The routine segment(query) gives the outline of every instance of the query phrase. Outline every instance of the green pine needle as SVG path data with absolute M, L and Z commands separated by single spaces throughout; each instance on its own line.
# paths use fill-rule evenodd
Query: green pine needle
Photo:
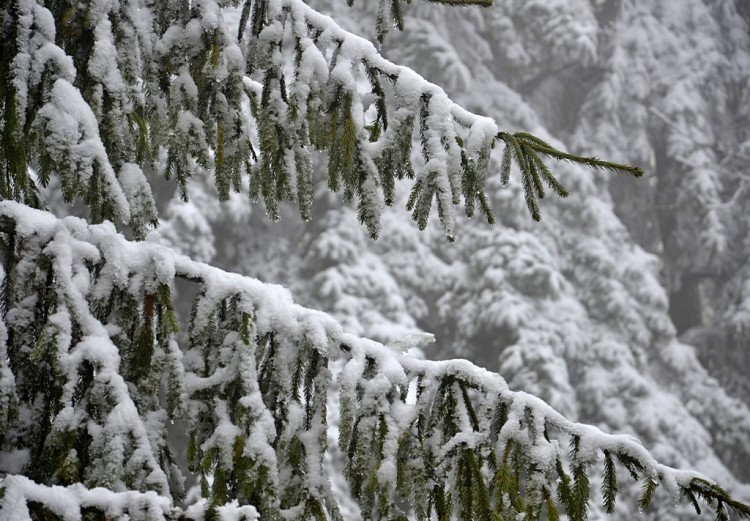
M 470 160 L 464 149 L 462 147 L 461 154 L 462 173 L 461 184 L 462 192 L 465 202 L 465 208 L 467 217 L 471 218 L 474 214 L 476 194 L 477 193 L 476 180 L 476 170 L 474 162 Z M 463 145 L 459 140 L 459 146 Z
M 565 198 L 570 194 L 565 187 L 554 177 L 549 169 L 540 157 L 536 153 L 532 157 L 540 174 L 545 181 L 555 192 L 559 196 Z
M 488 224 L 493 225 L 496 223 L 496 219 L 492 210 L 490 206 L 489 200 L 485 193 L 480 191 L 477 196 L 480 204 L 480 210 L 487 220 Z
M 532 177 L 530 173 L 526 171 L 522 171 L 522 179 L 524 194 L 527 206 L 533 218 L 537 222 L 541 220 L 541 214 L 533 184 Z
M 352 115 L 350 111 L 348 111 L 345 121 L 341 138 L 342 140 L 342 149 L 343 154 L 342 159 L 342 165 L 345 175 L 353 168 L 357 142 L 357 137 L 356 126 Z
M 511 165 L 513 157 L 513 147 L 506 144 L 506 146 L 502 156 L 501 167 L 501 181 L 503 186 L 507 186 L 509 184 L 511 169 Z
M 547 509 L 548 517 L 548 521 L 560 521 L 560 516 L 559 511 L 556 506 L 554 501 L 550 495 L 548 494 L 545 499 L 545 504 Z
M 400 3 L 400 0 L 391 0 L 391 16 L 395 22 L 396 26 L 399 31 L 404 31 L 404 19 Z
M 603 504 L 605 511 L 609 514 L 614 512 L 618 488 L 616 470 L 614 461 L 610 452 L 605 450 L 604 453 L 604 474 L 601 486 L 603 499 Z
M 416 203 L 419 198 L 421 194 L 424 182 L 423 178 L 419 178 L 416 182 L 413 187 L 409 197 L 407 201 L 406 208 L 409 211 L 414 211 Z
M 646 481 L 643 486 L 643 492 L 639 500 L 639 508 L 644 509 L 648 508 L 653 498 L 655 492 L 659 482 L 654 479 L 649 477 Z
M 628 470 L 634 480 L 638 480 L 640 473 L 644 472 L 643 465 L 635 458 L 627 454 L 621 453 L 617 453 L 616 457 L 621 464 Z
M 588 514 L 588 510 L 590 494 L 590 483 L 584 465 L 577 465 L 573 470 L 573 484 L 568 513 L 571 521 L 586 521 Z
M 388 32 L 391 21 L 389 16 L 390 14 L 390 9 L 386 5 L 384 0 L 380 0 L 376 21 L 376 37 L 378 42 L 383 43 Z
M 524 153 L 526 161 L 526 167 L 532 179 L 534 189 L 538 198 L 542 200 L 545 196 L 544 186 L 542 185 L 541 176 L 537 168 L 537 164 L 535 160 L 538 158 L 535 152 L 531 149 L 522 145 L 521 148 Z
M 564 468 L 561 460 L 559 458 L 556 463 L 556 468 L 559 479 L 557 489 L 557 501 L 569 512 L 571 509 L 571 499 L 572 495 L 571 488 L 571 478 Z
M 697 514 L 700 515 L 702 511 L 695 495 L 692 491 L 684 487 L 681 491 L 681 495 L 690 502 L 696 511 Z
M 464 405 L 469 416 L 473 430 L 478 431 L 480 430 L 480 426 L 479 419 L 470 398 L 466 384 L 463 382 L 459 381 L 459 385 L 460 387 Z

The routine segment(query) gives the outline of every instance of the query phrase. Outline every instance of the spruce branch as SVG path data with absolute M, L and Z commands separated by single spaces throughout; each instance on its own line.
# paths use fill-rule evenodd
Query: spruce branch
M 544 162 L 542 156 L 584 165 L 596 169 L 602 169 L 638 177 L 643 176 L 643 170 L 638 167 L 605 161 L 595 157 L 579 156 L 561 151 L 534 135 L 524 132 L 513 133 L 501 132 L 496 135 L 497 141 L 502 141 L 506 146 L 501 162 L 501 180 L 504 185 L 508 184 L 511 168 L 511 164 L 514 160 L 520 170 L 527 206 L 534 220 L 538 222 L 541 218 L 538 201 L 545 196 L 542 180 L 560 197 L 567 197 L 570 193 L 554 176 Z
M 553 146 L 537 137 L 525 132 L 514 133 L 514 137 L 522 144 L 530 147 L 540 154 L 548 155 L 559 160 L 566 160 L 571 162 L 585 165 L 597 169 L 599 168 L 638 177 L 643 175 L 643 170 L 639 167 L 605 161 L 595 157 L 580 156 L 564 152 L 554 148 Z M 501 132 L 499 135 L 505 133 Z
M 702 478 L 694 477 L 688 486 L 682 488 L 683 495 L 687 497 L 700 514 L 700 509 L 696 500 L 696 495 L 714 509 L 717 515 L 716 519 L 728 519 L 726 509 L 727 506 L 742 519 L 750 519 L 750 506 L 734 499 L 721 487 Z

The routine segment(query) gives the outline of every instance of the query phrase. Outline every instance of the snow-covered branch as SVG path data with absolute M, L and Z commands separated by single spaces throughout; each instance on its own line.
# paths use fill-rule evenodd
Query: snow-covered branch
M 341 450 L 346 455 L 348 484 L 364 515 L 376 519 L 407 515 L 396 506 L 406 504 L 419 519 L 457 515 L 471 520 L 522 512 L 536 519 L 545 508 L 552 515 L 562 508 L 572 520 L 584 520 L 589 502 L 588 470 L 603 460 L 605 510 L 613 510 L 617 488 L 616 462 L 644 483 L 643 507 L 647 506 L 659 484 L 672 496 L 706 500 L 721 514 L 731 507 L 746 515 L 750 512 L 701 474 L 664 467 L 633 437 L 606 434 L 594 427 L 569 421 L 537 397 L 510 390 L 500 376 L 461 360 L 421 361 L 391 347 L 346 333 L 330 316 L 295 304 L 287 290 L 199 263 L 155 243 L 127 241 L 111 224 L 90 225 L 76 217 L 63 219 L 11 202 L 1 202 L 0 215 L 5 248 L 0 373 L 0 432 L 5 512 L 39 507 L 66 519 L 77 519 L 75 512 L 89 507 L 116 514 L 138 508 L 153 511 L 152 519 L 174 519 L 174 505 L 181 495 L 181 478 L 166 437 L 166 422 L 180 418 L 188 423 L 188 465 L 200 475 L 205 513 L 252 504 L 266 519 L 294 516 L 306 519 L 341 519 L 326 468 L 327 403 L 331 393 L 338 392 Z M 178 276 L 199 284 L 188 326 L 180 328 L 172 297 Z M 44 393 L 29 385 L 40 380 L 47 382 Z M 40 483 L 60 485 L 43 492 Z M 95 492 L 97 486 L 114 492 Z
M 452 101 L 443 90 L 408 68 L 385 60 L 370 41 L 348 32 L 301 0 L 207 1 L 190 5 L 161 2 L 144 5 L 140 2 L 98 3 L 63 14 L 34 0 L 23 0 L 7 25 L 13 30 L 1 49 L 11 62 L 9 74 L 0 76 L 0 87 L 12 101 L 0 108 L 5 159 L 0 164 L 0 196 L 44 208 L 39 189 L 58 176 L 65 201 L 82 200 L 91 210 L 94 223 L 107 219 L 128 224 L 138 238 L 144 237 L 149 224 L 157 222 L 155 204 L 142 169 L 150 169 L 175 178 L 182 197 L 186 199 L 189 178 L 204 170 L 212 171 L 220 200 L 248 185 L 253 200 L 263 200 L 270 217 L 277 220 L 281 201 L 296 203 L 303 219 L 310 219 L 314 190 L 312 154 L 317 149 L 328 153 L 328 186 L 357 204 L 359 218 L 373 238 L 379 235 L 382 204 L 393 205 L 396 180 L 413 179 L 408 208 L 421 229 L 426 227 L 434 201 L 445 236 L 454 239 L 455 206 L 463 203 L 469 218 L 477 211 L 494 222 L 485 189 L 492 149 L 501 141 L 521 146 L 513 156 L 525 179 L 530 211 L 539 219 L 536 199 L 544 197 L 541 178 L 566 194 L 538 154 L 633 173 L 639 169 L 559 152 L 545 143 L 500 131 L 493 119 L 474 114 Z M 77 31 L 58 30 L 63 18 L 77 16 Z M 415 160 L 411 153 L 413 139 L 417 136 L 422 159 Z

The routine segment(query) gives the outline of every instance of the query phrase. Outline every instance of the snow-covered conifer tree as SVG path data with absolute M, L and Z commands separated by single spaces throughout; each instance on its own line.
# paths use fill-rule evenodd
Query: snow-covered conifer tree
M 653 173 L 652 182 L 626 186 L 616 181 L 611 185 L 618 211 L 640 245 L 661 257 L 671 319 L 682 339 L 695 345 L 700 359 L 725 388 L 748 406 L 747 365 L 747 221 L 746 152 L 748 144 L 750 80 L 750 19 L 742 1 L 689 1 L 676 5 L 653 2 L 605 2 L 596 9 L 595 16 L 602 21 L 600 55 L 588 70 L 584 66 L 578 76 L 591 79 L 574 87 L 580 93 L 578 113 L 568 119 L 574 136 L 570 144 L 581 152 L 593 147 L 614 157 L 646 165 Z M 732 428 L 722 421 L 710 421 L 710 428 L 729 467 L 747 482 L 749 454 L 734 442 L 724 445 L 722 432 Z M 611 114 L 610 118 L 600 119 L 597 114 Z
M 436 212 L 441 240 L 456 241 L 466 224 L 456 216 L 455 206 L 494 222 L 486 182 L 497 166 L 497 183 L 516 183 L 516 220 L 527 210 L 538 221 L 545 190 L 568 194 L 544 160 L 549 158 L 640 176 L 638 168 L 562 152 L 534 135 L 500 130 L 493 119 L 471 113 L 412 70 L 384 59 L 370 42 L 345 31 L 300 0 L 63 2 L 14 0 L 0 6 L 0 195 L 0 231 L 3 256 L 0 338 L 0 519 L 344 519 L 327 466 L 330 407 L 336 412 L 347 487 L 364 519 L 510 519 L 516 517 L 585 520 L 592 503 L 589 474 L 602 473 L 602 509 L 613 513 L 625 470 L 644 487 L 635 507 L 649 507 L 658 486 L 700 510 L 702 500 L 723 520 L 731 511 L 750 518 L 750 509 L 701 473 L 664 466 L 632 436 L 607 434 L 594 426 L 573 422 L 536 396 L 511 390 L 501 377 L 466 361 L 430 362 L 402 352 L 429 339 L 421 334 L 385 345 L 347 331 L 330 316 L 295 304 L 287 290 L 203 264 L 158 243 L 156 189 L 160 175 L 172 181 L 183 201 L 211 175 L 218 199 L 237 204 L 237 191 L 262 204 L 272 220 L 279 219 L 284 201 L 294 203 L 304 221 L 312 217 L 315 149 L 327 155 L 327 186 L 356 207 L 356 216 L 371 239 L 383 234 L 383 208 L 403 198 L 395 187 L 407 184 L 405 206 L 421 230 Z M 532 284 L 534 291 L 562 293 L 565 285 L 547 266 L 556 262 L 540 248 L 535 256 L 516 255 L 517 246 L 534 240 L 524 231 L 501 239 L 504 258 L 476 257 L 493 287 L 499 269 Z M 200 500 L 184 504 L 183 474 L 168 433 L 174 420 L 185 426 L 187 467 L 199 477 Z M 208 228 L 184 207 L 173 205 L 165 238 L 180 248 L 185 230 Z M 45 191 L 56 182 L 66 204 L 78 205 L 87 218 L 59 218 L 45 210 Z M 420 331 L 409 319 L 406 302 L 395 298 L 385 313 L 374 314 L 367 328 L 401 320 L 404 334 Z M 382 41 L 390 24 L 404 25 L 401 1 L 380 2 L 375 32 Z M 321 262 L 353 261 L 356 236 L 339 252 L 330 251 L 319 237 L 311 254 Z M 321 280 L 321 290 L 342 300 L 351 291 L 332 274 Z M 591 226 L 609 226 L 603 215 L 579 203 Z M 571 186 L 585 193 L 587 175 L 576 169 Z M 395 279 L 372 283 L 372 294 L 386 294 Z M 558 213 L 553 220 L 561 230 L 575 220 Z M 211 258 L 210 239 L 192 253 Z M 477 0 L 444 0 L 450 5 L 486 4 Z M 181 319 L 177 310 L 187 299 L 192 311 Z M 517 181 L 509 177 L 511 164 L 521 173 Z M 592 306 L 607 298 L 594 290 Z M 602 271 L 614 269 L 603 254 Z M 410 155 L 415 136 L 417 160 Z

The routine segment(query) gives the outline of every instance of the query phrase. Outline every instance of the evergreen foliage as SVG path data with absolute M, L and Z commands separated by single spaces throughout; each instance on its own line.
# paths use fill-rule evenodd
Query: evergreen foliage
M 519 177 L 504 190 L 496 177 L 487 178 L 487 192 L 498 222 L 491 228 L 458 219 L 455 244 L 447 244 L 434 227 L 421 234 L 410 228 L 398 208 L 384 211 L 382 237 L 378 242 L 367 241 L 350 210 L 329 202 L 314 224 L 286 227 L 284 245 L 264 248 L 262 240 L 253 243 L 265 253 L 257 254 L 243 246 L 239 257 L 226 247 L 220 220 L 214 233 L 218 261 L 256 276 L 284 282 L 305 305 L 326 310 L 361 334 L 389 342 L 412 329 L 435 332 L 438 342 L 424 351 L 429 357 L 466 357 L 505 376 L 511 386 L 539 396 L 568 416 L 611 432 L 627 432 L 641 439 L 662 461 L 676 467 L 705 469 L 738 496 L 748 499 L 746 464 L 750 417 L 742 387 L 722 387 L 700 363 L 690 337 L 678 337 L 670 316 L 669 279 L 664 279 L 658 246 L 644 253 L 626 227 L 629 215 L 649 217 L 647 194 L 656 188 L 649 159 L 624 155 L 636 152 L 630 129 L 616 130 L 617 118 L 603 110 L 580 118 L 599 125 L 573 142 L 590 154 L 599 148 L 590 143 L 608 142 L 606 155 L 647 165 L 651 181 L 635 182 L 625 177 L 593 176 L 574 165 L 556 164 L 554 172 L 574 196 L 545 202 L 545 220 L 538 225 L 526 217 Z M 410 8 L 406 32 L 390 35 L 383 50 L 391 59 L 426 73 L 463 106 L 479 108 L 507 128 L 526 128 L 562 149 L 560 140 L 572 138 L 568 130 L 578 99 L 598 77 L 601 61 L 612 50 L 607 15 L 598 20 L 590 14 L 624 6 L 647 13 L 638 23 L 681 10 L 665 11 L 661 1 L 644 7 L 634 2 L 541 1 L 498 3 L 490 11 L 438 9 L 425 5 Z M 342 4 L 318 0 L 315 4 L 355 31 L 367 33 L 376 13 L 363 7 L 351 12 Z M 716 336 L 705 354 L 720 357 L 730 354 L 737 383 L 745 384 L 746 342 L 726 343 Z M 672 34 L 660 29 L 643 41 L 643 59 L 629 62 L 634 70 L 668 72 L 660 64 L 674 55 L 668 52 L 652 63 L 649 47 L 671 42 Z M 622 479 L 614 519 L 630 519 L 642 488 Z M 662 521 L 690 518 L 688 505 L 673 507 L 656 500 L 642 517 Z M 692 35 L 692 16 L 671 18 L 671 31 Z M 738 282 L 723 286 L 738 312 L 745 285 Z M 739 232 L 747 197 L 739 192 L 732 214 Z M 621 213 L 613 203 L 610 188 L 621 204 L 633 205 L 633 213 Z M 631 91 L 609 93 L 609 103 L 626 100 Z M 593 500 L 590 518 L 605 517 L 598 500 Z M 678 74 L 703 71 L 694 59 Z M 742 136 L 745 127 L 728 126 L 722 132 Z M 598 478 L 592 475 L 592 498 L 599 494 Z M 711 328 L 720 333 L 731 330 L 718 321 Z M 633 25 L 624 21 L 616 26 L 626 34 Z M 687 53 L 700 52 L 698 46 L 680 45 Z M 620 56 L 629 56 L 628 45 L 618 45 Z M 511 57 L 525 59 L 512 68 L 507 64 Z M 744 236 L 737 236 L 734 245 L 745 244 Z M 637 105 L 622 111 L 637 114 Z M 693 252 L 682 259 L 698 260 Z
M 722 520 L 729 509 L 750 517 L 750 509 L 699 474 L 662 466 L 632 437 L 605 434 L 593 427 L 570 422 L 536 397 L 511 391 L 502 379 L 465 361 L 434 362 L 418 360 L 378 343 L 347 334 L 329 316 L 295 305 L 285 290 L 196 263 L 159 245 L 127 242 L 109 223 L 94 226 L 73 218 L 62 220 L 9 201 L 0 205 L 7 247 L 3 298 L 2 445 L 6 455 L 14 452 L 30 481 L 19 476 L 4 478 L 3 515 L 54 515 L 71 520 L 86 508 L 144 519 L 217 518 L 222 507 L 254 519 L 255 508 L 264 519 L 341 519 L 325 468 L 327 401 L 334 366 L 339 366 L 340 448 L 347 456 L 347 477 L 364 516 L 374 519 L 403 519 L 410 510 L 419 519 L 511 519 L 522 513 L 529 520 L 565 512 L 571 520 L 585 520 L 590 499 L 589 472 L 604 454 L 605 508 L 613 507 L 618 484 L 614 459 L 644 486 L 640 506 L 646 509 L 660 484 L 672 495 L 705 500 Z M 201 475 L 202 506 L 180 514 L 165 498 L 181 498 L 181 478 L 166 441 L 166 421 L 181 418 L 189 427 L 188 464 Z M 171 297 L 177 277 L 199 285 L 187 331 L 190 345 L 182 351 L 177 342 L 180 331 Z M 64 503 L 53 500 L 55 487 L 67 487 L 68 497 Z M 115 496 L 95 492 L 100 486 L 116 492 Z M 53 487 L 47 496 L 41 484 Z
M 671 319 L 684 340 L 695 346 L 701 361 L 728 392 L 749 404 L 747 333 L 748 232 L 747 151 L 750 122 L 747 99 L 750 94 L 750 21 L 745 2 L 728 0 L 715 2 L 689 0 L 677 11 L 662 8 L 661 1 L 641 4 L 609 2 L 595 10 L 601 24 L 601 54 L 589 70 L 583 68 L 578 76 L 591 77 L 584 85 L 577 84 L 582 104 L 570 122 L 573 146 L 582 151 L 597 150 L 611 157 L 648 164 L 655 182 L 628 186 L 614 182 L 611 191 L 619 212 L 639 245 L 658 253 L 664 265 L 664 285 L 669 295 Z M 737 476 L 747 482 L 750 456 L 742 444 L 724 442 L 725 422 L 713 422 L 712 434 L 732 456 L 726 461 Z M 596 121 L 598 114 L 611 114 L 607 121 Z
M 301 2 L 262 0 L 242 3 L 238 20 L 224 19 L 234 2 L 201 2 L 189 8 L 180 4 L 126 2 L 116 5 L 56 4 L 51 11 L 29 0 L 10 4 L 3 10 L 3 22 L 8 31 L 3 43 L 3 55 L 13 58 L 2 77 L 4 154 L 3 160 L 4 197 L 42 207 L 38 192 L 56 174 L 66 201 L 82 200 L 91 211 L 91 221 L 112 220 L 130 224 L 135 237 L 143 237 L 148 223 L 156 223 L 156 214 L 142 170 L 145 166 L 175 178 L 185 200 L 187 182 L 199 168 L 212 170 L 220 200 L 241 189 L 243 176 L 249 176 L 251 199 L 262 199 L 271 218 L 278 219 L 280 201 L 296 202 L 303 219 L 309 219 L 313 193 L 311 155 L 314 149 L 328 152 L 328 187 L 343 191 L 344 201 L 357 201 L 359 218 L 374 239 L 379 235 L 380 191 L 386 204 L 392 204 L 394 181 L 405 178 L 415 179 L 408 206 L 421 229 L 425 227 L 434 201 L 446 236 L 453 239 L 454 207 L 463 199 L 470 217 L 477 202 L 489 221 L 493 220 L 483 191 L 491 150 L 497 139 L 516 144 L 489 119 L 472 114 L 451 102 L 440 88 L 381 58 L 369 42 L 344 32 Z M 542 176 L 559 186 L 539 158 L 539 154 L 617 170 L 627 167 L 566 154 L 524 135 L 522 148 L 513 153 L 527 183 Z M 418 132 L 424 166 L 415 169 L 410 154 L 412 133 Z M 538 182 L 527 190 L 530 212 L 539 220 L 536 198 L 542 196 Z M 29 176 L 30 165 L 37 169 L 37 180 Z
M 329 316 L 295 305 L 286 291 L 196 262 L 150 242 L 128 242 L 108 220 L 126 224 L 138 240 L 157 222 L 156 207 L 146 175 L 155 171 L 175 180 L 184 199 L 192 178 L 211 171 L 220 200 L 248 185 L 251 198 L 263 201 L 271 218 L 279 218 L 281 201 L 295 202 L 303 219 L 310 219 L 314 189 L 311 150 L 328 153 L 328 186 L 356 204 L 358 217 L 372 238 L 380 235 L 380 204 L 394 204 L 396 180 L 413 180 L 407 206 L 420 229 L 426 227 L 434 199 L 444 235 L 455 237 L 454 206 L 463 202 L 469 217 L 477 210 L 493 222 L 485 185 L 496 141 L 506 144 L 501 177 L 507 181 L 513 159 L 519 168 L 529 210 L 537 221 L 544 182 L 562 197 L 568 193 L 542 161 L 542 156 L 637 175 L 637 168 L 565 153 L 529 134 L 500 132 L 492 120 L 469 113 L 412 71 L 384 60 L 369 42 L 350 35 L 298 0 L 78 3 L 19 0 L 2 6 L 2 54 L 13 58 L 0 65 L 2 199 L 0 217 L 4 263 L 0 349 L 0 519 L 68 519 L 127 516 L 138 519 L 342 519 L 326 467 L 329 400 L 334 382 L 338 386 L 339 448 L 345 454 L 348 485 L 364 516 L 373 519 L 495 519 L 586 518 L 591 502 L 589 473 L 600 468 L 605 511 L 613 511 L 618 489 L 617 463 L 644 485 L 639 507 L 647 508 L 659 485 L 699 507 L 702 499 L 724 520 L 729 510 L 750 518 L 750 510 L 702 475 L 661 466 L 636 440 L 569 421 L 536 397 L 511 391 L 500 377 L 463 361 L 431 362 L 418 360 L 390 347 L 346 333 Z M 167 439 L 167 424 L 178 419 L 188 425 L 188 467 L 199 475 L 202 501 L 182 510 L 182 477 Z M 56 175 L 66 202 L 82 201 L 95 225 L 26 208 L 45 206 L 40 192 Z M 173 297 L 178 278 L 197 285 L 189 324 L 180 326 Z M 400 24 L 400 1 L 381 2 L 380 39 L 391 19 Z M 413 161 L 409 151 L 416 135 L 422 159 Z M 443 0 L 453 5 L 486 4 Z

